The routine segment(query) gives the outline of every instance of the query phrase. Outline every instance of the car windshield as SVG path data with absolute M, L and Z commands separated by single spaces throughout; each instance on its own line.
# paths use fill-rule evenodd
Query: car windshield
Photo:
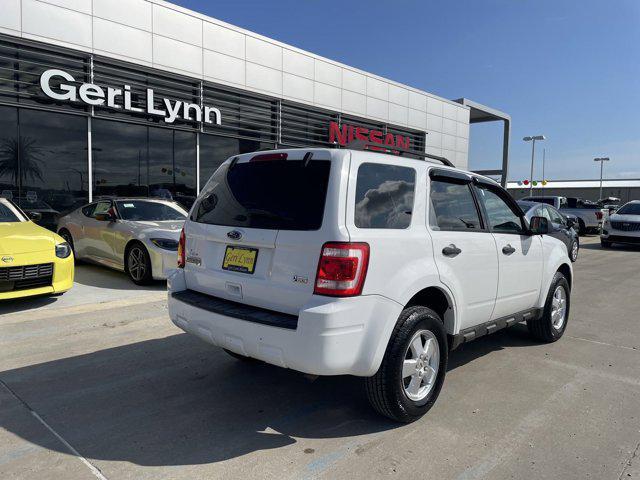
M 122 220 L 141 221 L 185 220 L 187 214 L 177 208 L 164 203 L 140 200 L 128 200 L 126 201 L 116 201 L 118 211 Z
M 19 222 L 27 221 L 26 220 L 17 208 L 13 206 L 10 202 L 5 199 L 0 199 L 0 223 Z
M 617 214 L 630 215 L 640 215 L 640 203 L 628 203 L 622 207 L 616 212 Z

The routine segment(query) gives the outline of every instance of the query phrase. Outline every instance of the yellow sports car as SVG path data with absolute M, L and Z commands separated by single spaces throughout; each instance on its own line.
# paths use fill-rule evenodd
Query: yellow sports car
M 0 300 L 39 295 L 59 295 L 70 289 L 73 285 L 74 271 L 74 260 L 72 250 L 62 237 L 32 222 L 19 207 L 8 199 L 0 198 Z

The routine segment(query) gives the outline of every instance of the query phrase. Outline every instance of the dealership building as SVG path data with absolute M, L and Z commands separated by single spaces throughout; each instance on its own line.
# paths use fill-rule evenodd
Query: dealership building
M 470 125 L 476 122 L 503 121 L 503 156 L 494 170 L 483 172 L 506 179 L 508 162 L 509 116 L 467 99 L 449 100 L 330 60 L 160 0 L 3 0 L 0 18 L 0 195 L 16 200 L 25 209 L 60 214 L 99 196 L 161 196 L 189 205 L 221 162 L 235 154 L 278 147 L 345 147 L 356 139 L 445 157 L 461 168 L 467 168 Z

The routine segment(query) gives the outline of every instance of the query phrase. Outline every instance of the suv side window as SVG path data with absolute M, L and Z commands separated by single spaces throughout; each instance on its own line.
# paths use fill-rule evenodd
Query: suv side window
M 358 169 L 357 178 L 355 204 L 355 225 L 359 228 L 404 229 L 410 226 L 414 201 L 416 172 L 412 168 L 372 163 L 362 163 Z
M 479 185 L 476 190 L 480 199 L 484 206 L 487 216 L 489 224 L 493 232 L 500 233 L 507 233 L 522 234 L 526 232 L 520 216 L 501 196 L 492 189 L 488 188 L 483 185 Z
M 429 224 L 433 230 L 452 231 L 477 231 L 482 230 L 482 225 L 480 221 L 480 217 L 472 194 L 469 183 L 462 183 L 450 182 L 439 179 L 431 179 L 429 210 Z

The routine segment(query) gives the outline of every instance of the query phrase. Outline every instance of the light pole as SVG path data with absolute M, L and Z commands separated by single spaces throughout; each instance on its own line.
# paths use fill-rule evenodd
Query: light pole
M 529 196 L 532 196 L 533 190 L 533 183 L 534 167 L 535 145 L 536 140 L 545 140 L 545 135 L 537 135 L 535 136 L 527 136 L 522 139 L 526 142 L 532 141 L 531 169 L 530 182 Z
M 600 170 L 600 179 L 599 194 L 599 198 L 598 200 L 602 199 L 602 193 L 603 173 L 603 166 L 605 161 L 610 161 L 610 157 L 599 157 L 594 159 L 595 162 L 600 162 L 601 167 Z

